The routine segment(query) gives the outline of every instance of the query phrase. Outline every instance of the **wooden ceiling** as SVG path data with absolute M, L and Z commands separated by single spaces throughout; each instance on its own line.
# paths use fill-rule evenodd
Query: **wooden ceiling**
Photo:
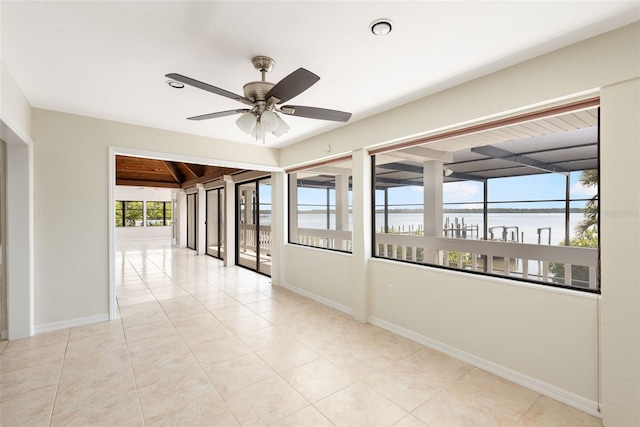
M 180 162 L 116 155 L 116 185 L 121 185 L 143 187 L 184 188 L 192 186 L 198 183 L 205 183 L 219 179 L 224 175 L 232 175 L 245 171 L 240 169 L 195 164 Z

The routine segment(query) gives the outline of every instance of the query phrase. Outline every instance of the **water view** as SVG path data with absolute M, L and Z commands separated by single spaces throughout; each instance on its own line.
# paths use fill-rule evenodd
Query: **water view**
M 544 230 L 541 234 L 541 243 L 555 245 L 564 240 L 565 230 L 565 217 L 563 213 L 488 213 L 488 227 L 509 227 L 507 231 L 509 240 L 515 240 L 516 227 L 521 242 L 534 244 L 538 244 L 538 228 L 549 228 L 551 234 L 549 239 L 549 230 Z M 401 232 L 408 233 L 418 230 L 422 222 L 422 213 L 389 213 L 389 229 L 393 228 L 394 232 Z M 455 224 L 456 219 L 461 224 L 477 226 L 481 236 L 484 224 L 482 213 L 445 213 L 443 217 L 444 221 L 448 218 L 450 224 Z M 298 227 L 306 228 L 327 229 L 327 215 L 322 213 L 300 213 L 298 217 Z M 570 238 L 574 237 L 576 227 L 584 217 L 582 213 L 570 213 Z M 384 223 L 384 214 L 378 213 L 375 218 L 377 231 L 380 231 Z M 494 228 L 494 239 L 502 238 L 503 229 L 499 228 Z M 335 228 L 335 215 L 331 214 L 330 219 L 330 228 Z M 466 238 L 477 238 L 477 234 L 468 233 Z

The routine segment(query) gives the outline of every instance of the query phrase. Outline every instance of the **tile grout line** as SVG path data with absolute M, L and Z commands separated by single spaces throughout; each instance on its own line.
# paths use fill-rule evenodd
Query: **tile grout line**
M 53 419 L 53 415 L 55 411 L 55 408 L 58 397 L 58 392 L 60 385 L 62 374 L 66 360 L 67 352 L 72 328 L 70 328 L 67 337 L 65 349 L 62 362 L 55 389 L 53 401 L 51 407 L 51 411 L 49 415 L 49 426 L 51 426 Z
M 216 392 L 220 399 L 236 422 L 240 425 L 235 415 L 228 406 L 225 400 L 221 397 L 219 392 L 209 377 L 206 371 L 202 366 L 196 355 L 193 352 L 193 351 L 182 335 L 179 330 L 175 325 L 172 318 L 167 312 L 160 301 L 157 301 L 168 320 L 194 359 L 201 371 L 205 376 L 210 384 Z M 188 295 L 195 300 L 208 312 L 210 311 L 198 300 L 190 294 Z M 184 290 L 180 284 L 176 282 L 177 286 Z M 220 322 L 223 327 L 228 330 L 225 325 Z M 146 426 L 146 419 L 143 418 L 143 423 L 144 421 Z M 213 313 L 209 313 L 214 317 Z M 228 331 L 232 334 L 234 332 Z M 216 320 L 220 320 L 216 318 Z
M 138 386 L 137 380 L 131 359 L 130 355 L 130 351 L 129 342 L 127 338 L 127 334 L 125 332 L 124 322 L 121 315 L 119 319 L 122 329 L 123 335 L 127 349 L 127 358 L 129 362 L 129 366 L 133 377 L 140 414 L 142 420 L 143 426 L 146 426 L 146 419 L 144 415 L 144 411 L 142 407 L 142 403 L 140 397 L 140 392 Z M 126 254 L 125 257 L 136 273 L 140 279 L 147 286 L 137 270 L 131 263 Z

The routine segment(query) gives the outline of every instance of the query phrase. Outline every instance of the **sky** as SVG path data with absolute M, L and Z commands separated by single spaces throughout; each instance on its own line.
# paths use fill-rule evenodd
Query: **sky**
M 544 174 L 505 178 L 489 179 L 489 202 L 537 201 L 552 200 L 564 200 L 565 190 L 565 176 L 558 174 Z M 481 208 L 483 196 L 483 183 L 471 181 L 462 181 L 445 184 L 443 188 L 443 202 L 446 208 Z M 421 208 L 423 201 L 423 187 L 397 187 L 389 191 L 389 203 L 398 207 L 413 208 Z M 322 189 L 299 189 L 298 196 L 298 205 L 312 205 L 318 208 L 326 205 L 326 191 Z M 580 172 L 573 172 L 570 177 L 571 199 L 588 199 L 595 195 L 596 189 L 583 187 L 579 182 Z M 564 207 L 564 202 L 537 202 L 535 203 L 498 203 L 494 207 L 515 208 L 539 208 Z M 382 204 L 382 191 L 376 193 L 376 204 Z M 330 205 L 335 205 L 335 195 L 333 190 L 330 195 Z M 585 202 L 574 202 L 571 207 L 583 207 Z

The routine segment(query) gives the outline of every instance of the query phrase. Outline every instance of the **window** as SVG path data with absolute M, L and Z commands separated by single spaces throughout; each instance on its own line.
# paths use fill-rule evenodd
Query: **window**
M 117 227 L 138 227 L 143 226 L 143 201 L 116 201 L 115 208 L 116 210 L 115 215 Z
M 351 157 L 318 166 L 289 173 L 289 243 L 348 252 L 352 252 L 352 211 L 351 176 L 352 172 Z
M 167 226 L 172 224 L 172 207 L 171 202 L 146 201 L 146 226 Z
M 594 107 L 490 129 L 446 138 L 428 144 L 374 155 L 374 256 L 459 270 L 595 292 L 599 292 L 598 179 L 598 107 Z

